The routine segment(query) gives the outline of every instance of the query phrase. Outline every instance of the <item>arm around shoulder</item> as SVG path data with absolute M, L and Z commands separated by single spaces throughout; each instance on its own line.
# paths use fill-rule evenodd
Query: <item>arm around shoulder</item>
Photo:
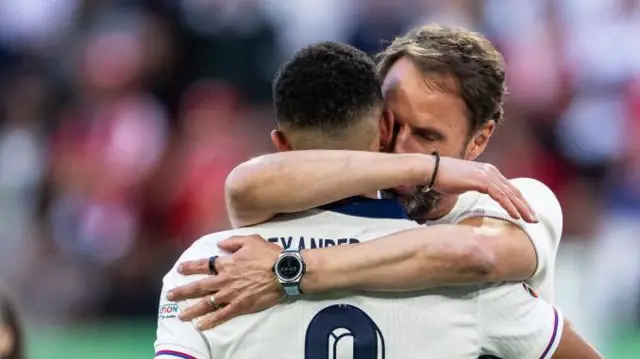
M 551 273 L 555 262 L 555 258 L 562 231 L 562 211 L 560 205 L 552 191 L 546 186 L 537 180 L 525 178 L 510 180 L 521 192 L 537 213 L 539 223 L 528 223 L 522 220 L 514 220 L 494 201 L 486 195 L 471 194 L 478 197 L 469 202 L 469 208 L 464 209 L 457 218 L 457 223 L 461 225 L 469 225 L 477 228 L 477 234 L 487 256 L 490 261 L 493 272 L 488 276 L 493 281 L 502 281 L 525 280 L 534 277 L 538 279 L 545 277 L 546 273 Z
M 484 276 L 477 281 L 492 282 L 515 281 L 526 280 L 534 274 L 537 263 L 536 252 L 526 233 L 516 226 L 503 220 L 486 217 L 473 217 L 462 221 L 458 225 L 474 227 L 474 235 L 469 241 L 473 242 L 472 248 L 476 248 L 476 255 L 467 257 L 474 261 L 468 265 L 483 269 L 477 273 Z
M 228 213 L 233 226 L 239 227 L 257 224 L 265 221 L 280 213 L 293 213 L 309 209 L 346 198 L 400 185 L 416 185 L 423 184 L 429 176 L 434 160 L 432 156 L 413 154 L 393 154 L 359 151 L 331 150 L 302 150 L 276 153 L 260 156 L 237 166 L 228 176 L 225 187 Z
M 450 225 L 442 224 L 422 227 L 403 231 L 360 244 L 305 250 L 303 256 L 307 262 L 307 271 L 301 284 L 304 292 L 318 292 L 340 289 L 355 289 L 381 291 L 410 291 L 445 285 L 466 284 L 502 280 L 496 277 L 496 266 L 500 258 L 494 256 L 503 252 L 494 251 L 486 243 L 482 229 L 464 225 Z M 524 244 L 531 247 L 530 243 L 525 239 Z M 534 254 L 532 262 L 536 263 Z
M 277 193 L 282 190 L 278 186 L 279 181 L 269 181 L 270 176 L 278 176 L 278 167 L 264 160 L 265 156 L 261 156 L 240 164 L 230 172 L 225 182 L 225 197 L 228 215 L 233 228 L 237 228 L 260 223 L 268 220 L 277 214 L 276 208 L 270 208 L 263 204 L 270 199 L 268 197 L 263 199 L 263 195 L 268 195 L 271 190 Z M 266 194 L 260 192 L 261 183 L 268 184 Z

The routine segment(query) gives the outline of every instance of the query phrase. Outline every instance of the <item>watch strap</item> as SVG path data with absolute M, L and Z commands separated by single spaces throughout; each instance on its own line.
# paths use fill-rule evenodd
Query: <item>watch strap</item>
M 283 287 L 287 296 L 291 297 L 292 296 L 300 296 L 302 293 L 299 288 L 299 283 L 290 283 L 286 284 L 283 284 Z

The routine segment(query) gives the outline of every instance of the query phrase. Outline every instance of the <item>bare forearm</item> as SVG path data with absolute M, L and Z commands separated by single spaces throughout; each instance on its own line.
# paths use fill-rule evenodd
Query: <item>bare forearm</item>
M 593 346 L 577 333 L 570 323 L 565 323 L 563 330 L 562 339 L 552 358 L 555 359 L 601 359 L 603 357 Z
M 448 225 L 439 225 L 402 232 L 365 243 L 301 251 L 307 265 L 307 271 L 301 283 L 302 292 L 310 293 L 341 289 L 387 291 L 406 291 L 423 289 L 434 286 L 489 281 L 493 272 L 491 255 L 479 245 L 477 229 L 470 226 Z
M 287 152 L 265 155 L 244 163 L 235 168 L 227 179 L 226 190 L 228 208 L 234 222 L 240 222 L 244 225 L 253 224 L 248 218 L 242 218 L 244 214 L 252 214 L 248 217 L 267 219 L 274 214 L 298 212 L 352 196 L 401 185 L 419 185 L 427 181 L 433 169 L 434 160 L 432 156 L 415 154 L 389 154 L 369 152 L 330 150 L 308 150 Z

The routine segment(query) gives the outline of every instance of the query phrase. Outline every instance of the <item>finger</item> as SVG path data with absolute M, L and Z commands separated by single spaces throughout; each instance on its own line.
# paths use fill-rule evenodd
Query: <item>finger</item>
M 508 181 L 496 167 L 489 164 L 482 164 L 483 172 L 488 179 L 489 187 L 486 193 L 506 210 L 511 217 L 518 220 L 521 218 L 517 208 L 512 200 L 512 196 L 510 196 L 510 189 L 504 184 Z
M 220 286 L 224 279 L 224 275 L 220 275 L 216 276 L 208 276 L 208 277 L 173 289 L 167 294 L 167 298 L 171 301 L 177 301 L 202 297 L 212 293 L 220 289 Z
M 187 261 L 179 264 L 177 269 L 179 273 L 184 275 L 201 274 L 210 274 L 209 267 L 209 260 L 207 257 L 206 259 L 202 259 Z
M 207 315 L 197 321 L 197 325 L 198 329 L 202 331 L 210 329 L 222 324 L 227 321 L 236 317 L 242 315 L 242 313 L 239 306 L 234 304 L 230 304 L 222 308 L 221 308 L 213 313 Z
M 510 214 L 513 218 L 518 220 L 522 218 L 522 214 L 521 210 L 523 207 L 523 205 L 512 192 L 504 183 L 498 183 L 506 197 L 506 201 L 511 204 L 512 212 Z M 526 205 L 525 208 L 525 213 L 526 211 Z
M 516 207 L 512 201 L 510 196 L 507 194 L 506 190 L 501 183 L 492 180 L 491 184 L 488 191 L 489 196 L 501 205 L 508 213 L 512 218 L 516 219 L 520 219 L 519 213 Z
M 210 301 L 210 295 L 205 297 L 200 300 L 195 304 L 183 310 L 179 313 L 178 318 L 182 321 L 189 321 L 198 317 L 200 317 L 212 312 L 220 308 L 220 304 L 216 297 L 216 305 Z
M 215 267 L 217 272 L 220 274 L 220 273 L 224 273 L 229 266 L 234 262 L 232 255 L 228 255 L 224 256 L 218 257 L 215 263 Z
M 238 251 L 244 245 L 247 238 L 251 238 L 248 236 L 233 236 L 231 237 L 226 239 L 218 243 L 218 247 L 223 250 L 232 253 Z
M 517 196 L 517 194 L 507 187 L 506 190 L 511 202 L 513 203 L 516 209 L 523 219 L 527 222 L 533 223 L 537 222 L 537 220 L 527 204 L 521 198 Z
M 530 204 L 524 197 L 519 189 L 509 181 L 505 179 L 506 186 L 511 190 L 511 194 L 514 198 L 513 200 L 522 216 L 523 216 L 524 220 L 530 223 L 535 223 L 539 222 L 539 221 L 532 206 Z
M 532 223 L 536 223 L 537 221 L 534 212 L 529 204 L 524 198 L 520 190 L 516 187 L 495 167 L 490 167 L 494 181 L 498 183 L 502 189 L 507 195 L 512 203 L 515 207 L 519 215 L 526 221 Z M 515 217 L 513 218 L 520 219 Z

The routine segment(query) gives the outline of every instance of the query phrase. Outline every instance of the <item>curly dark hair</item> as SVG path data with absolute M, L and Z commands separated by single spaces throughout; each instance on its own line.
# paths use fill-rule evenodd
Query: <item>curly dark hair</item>
M 503 106 L 506 90 L 504 60 L 502 56 L 485 37 L 478 33 L 472 32 L 463 28 L 442 26 L 433 24 L 413 29 L 403 36 L 397 38 L 384 50 L 377 55 L 378 65 L 377 69 L 381 80 L 385 77 L 391 67 L 396 61 L 405 56 L 411 59 L 425 75 L 434 74 L 452 76 L 457 80 L 457 90 L 465 103 L 469 114 L 472 130 L 480 128 L 490 120 L 500 123 L 503 119 Z
M 275 77 L 273 87 L 273 96 L 278 125 L 290 129 L 315 130 L 331 133 L 348 128 L 362 120 L 375 109 L 381 109 L 383 100 L 374 62 L 367 54 L 349 45 L 333 42 L 322 42 L 304 48 L 282 66 Z

